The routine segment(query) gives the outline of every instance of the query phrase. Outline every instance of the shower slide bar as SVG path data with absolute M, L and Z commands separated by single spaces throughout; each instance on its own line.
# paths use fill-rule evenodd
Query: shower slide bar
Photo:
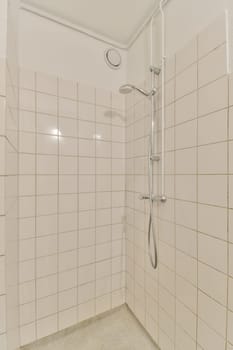
M 148 157 L 147 155 L 148 163 L 148 194 L 141 194 L 139 197 L 140 200 L 149 200 L 149 218 L 147 236 L 148 234 L 148 252 L 151 264 L 154 269 L 156 269 L 158 264 L 158 259 L 156 239 L 156 232 L 155 221 L 153 213 L 153 202 L 166 202 L 166 197 L 164 193 L 164 173 L 163 169 L 164 163 L 164 130 L 162 130 L 162 149 L 161 156 L 157 154 L 154 150 L 155 142 L 155 123 L 156 109 L 155 107 L 157 90 L 155 86 L 155 75 L 159 76 L 161 69 L 150 65 L 151 81 L 151 89 L 150 91 L 137 87 L 132 84 L 126 84 L 120 87 L 119 91 L 123 94 L 128 94 L 135 91 L 150 99 L 151 105 L 151 126 L 149 138 L 148 143 Z M 162 195 L 154 195 L 153 170 L 153 165 L 154 161 L 161 161 L 162 173 Z M 164 128 L 164 122 L 162 119 L 162 125 Z M 162 118 L 163 120 L 164 115 L 163 113 Z
M 126 84 L 120 87 L 119 92 L 123 94 L 128 94 L 135 91 L 150 99 L 151 105 L 151 128 L 148 143 L 148 194 L 143 194 L 139 195 L 139 200 L 148 200 L 149 204 L 149 218 L 147 235 L 148 233 L 148 253 L 152 267 L 156 270 L 158 263 L 158 259 L 156 238 L 155 221 L 153 211 L 153 203 L 156 202 L 166 203 L 165 188 L 165 146 L 165 113 L 164 109 L 165 105 L 165 93 L 164 89 L 165 79 L 165 56 L 164 23 L 164 18 L 163 5 L 169 0 L 160 0 L 160 9 L 162 21 L 162 59 L 161 68 L 153 65 L 154 60 L 153 55 L 153 22 L 154 16 L 151 17 L 150 26 L 150 38 L 151 44 L 150 61 L 151 89 L 150 91 L 137 87 L 132 84 Z M 162 105 L 161 128 L 161 156 L 155 153 L 154 149 L 155 143 L 155 119 L 157 110 L 155 105 L 156 101 L 156 96 L 157 90 L 155 86 L 155 76 L 158 76 L 162 73 L 161 81 L 162 85 Z M 161 161 L 161 195 L 154 195 L 153 166 L 154 161 Z

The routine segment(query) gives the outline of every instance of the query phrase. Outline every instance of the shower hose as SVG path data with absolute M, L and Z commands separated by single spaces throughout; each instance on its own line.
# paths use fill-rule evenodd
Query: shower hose
M 148 231 L 147 235 L 148 239 L 148 252 L 152 267 L 155 269 L 157 268 L 158 262 L 157 248 L 156 241 L 155 226 L 153 212 L 153 203 L 154 199 L 153 192 L 153 164 L 152 153 L 153 145 L 152 138 L 150 135 L 149 141 L 148 162 L 148 178 L 149 200 L 149 216 Z

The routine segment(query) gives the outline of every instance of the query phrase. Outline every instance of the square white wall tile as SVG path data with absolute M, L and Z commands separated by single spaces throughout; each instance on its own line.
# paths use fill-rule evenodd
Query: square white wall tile
M 197 138 L 197 122 L 198 121 L 194 120 L 176 126 L 175 131 L 175 148 L 177 149 L 181 149 L 185 148 L 192 147 L 196 146 Z
M 198 109 L 198 115 L 200 116 L 204 115 L 226 108 L 228 103 L 228 79 L 227 77 L 223 77 L 213 82 L 208 85 L 205 86 L 198 90 L 198 96 L 199 100 Z
M 204 174 L 223 174 L 227 173 L 227 153 L 228 155 L 227 147 L 227 143 L 223 142 L 225 143 L 220 143 L 203 146 L 198 148 L 198 172 Z
M 34 91 L 31 91 L 23 89 L 20 91 L 19 97 L 20 109 L 30 111 L 35 111 L 35 108 L 36 96 Z
M 176 97 L 177 99 L 192 92 L 197 89 L 197 76 L 198 78 L 197 69 L 197 64 L 193 64 L 192 66 L 188 68 L 184 71 L 178 75 L 177 74 L 176 81 Z
M 227 269 L 227 243 L 223 241 L 213 238 L 200 234 L 199 233 L 198 240 L 198 256 L 199 260 L 214 268 L 215 268 L 219 271 L 226 273 Z
M 30 323 L 32 324 L 25 325 L 21 327 L 20 328 L 20 338 L 21 344 L 22 346 L 28 344 L 29 344 L 35 341 L 36 339 L 36 327 L 35 323 Z
M 39 339 L 45 337 L 54 333 L 58 330 L 57 327 L 57 315 L 53 315 L 37 321 L 37 335 Z
M 224 141 L 227 139 L 227 110 L 225 109 L 218 112 L 209 115 L 199 119 L 198 122 L 198 145 L 205 144 L 213 143 L 217 142 Z
M 176 248 L 189 255 L 193 257 L 197 257 L 197 242 L 196 235 L 197 235 L 195 231 L 179 225 L 176 225 Z
M 36 73 L 36 90 L 40 92 L 46 93 L 48 94 L 57 95 L 57 84 L 57 78 L 53 76 L 50 76 L 46 74 L 42 73 Z
M 220 272 L 215 269 L 200 262 L 198 264 L 198 283 L 200 290 L 201 290 L 208 295 L 223 305 L 226 305 L 227 301 L 227 277 L 224 273 Z
M 197 61 L 197 40 L 195 37 L 194 39 L 187 43 L 184 48 L 183 48 L 176 53 L 176 73 L 178 73 L 183 70 L 188 66 L 192 64 Z
M 193 119 L 197 117 L 197 91 L 195 91 L 179 99 L 175 102 L 176 122 L 177 124 Z
M 224 350 L 225 346 L 225 342 L 224 338 L 219 335 L 207 325 L 206 324 L 206 323 L 199 319 L 198 322 L 198 333 L 197 337 L 198 341 L 202 348 L 209 350 L 215 350 L 219 349 L 220 350 Z
M 177 252 L 176 257 L 176 270 L 177 274 L 178 274 L 189 282 L 196 286 L 197 283 L 197 261 L 194 259 L 183 253 L 179 252 Z
M 200 203 L 220 206 L 222 207 L 226 207 L 227 205 L 227 176 L 225 175 L 199 175 L 198 178 L 198 199 Z
M 233 340 L 232 332 L 233 324 L 233 313 L 229 311 L 228 314 L 228 339 L 232 344 Z
M 211 23 L 199 34 L 198 41 L 198 52 L 199 58 L 207 54 L 219 46 L 226 41 L 226 16 L 223 12 L 220 16 Z
M 200 318 L 204 321 L 213 329 L 223 337 L 225 336 L 226 324 L 226 308 L 220 305 L 216 302 L 212 300 L 212 299 L 201 292 L 199 292 L 198 301 L 198 313 Z
M 219 207 L 206 205 L 198 204 L 198 230 L 211 236 L 213 236 L 220 239 L 227 240 L 227 209 Z
M 224 44 L 204 57 L 199 61 L 198 68 L 198 86 L 200 87 L 213 81 L 227 74 L 227 51 L 226 44 Z
M 61 97 L 67 98 L 75 100 L 77 99 L 77 83 L 72 81 L 61 79 L 59 79 L 58 92 Z
M 59 330 L 62 330 L 70 327 L 76 324 L 77 322 L 77 310 L 75 307 L 67 310 L 65 310 L 59 313 Z
M 232 294 L 233 290 L 233 279 L 231 278 L 229 278 L 228 285 L 228 305 L 230 310 L 233 311 L 233 292 Z
M 37 93 L 36 97 L 37 111 L 37 112 L 42 113 L 53 115 L 57 115 L 57 98 L 58 97 L 43 93 Z
M 71 118 L 77 118 L 77 102 L 69 99 L 63 98 L 59 98 L 59 116 Z
M 31 90 L 35 90 L 35 72 L 29 70 L 23 69 L 21 67 L 19 77 L 20 88 L 28 89 Z
M 78 86 L 78 97 L 79 101 L 85 102 L 93 104 L 95 103 L 95 88 L 91 86 L 86 85 L 81 83 L 79 83 Z

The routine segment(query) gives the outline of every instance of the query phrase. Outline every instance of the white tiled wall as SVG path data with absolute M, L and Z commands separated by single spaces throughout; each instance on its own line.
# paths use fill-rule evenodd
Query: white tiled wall
M 131 96 L 127 99 L 126 156 L 126 209 L 127 220 L 126 241 L 126 302 L 162 350 L 218 350 L 231 349 L 233 345 L 233 312 L 232 308 L 233 278 L 232 210 L 233 206 L 232 193 L 232 131 L 233 77 L 226 74 L 226 39 L 224 17 L 223 15 L 192 40 L 174 56 L 167 59 L 166 111 L 165 149 L 166 153 L 165 170 L 165 179 L 167 202 L 154 207 L 157 226 L 157 234 L 159 261 L 158 270 L 154 271 L 150 265 L 147 250 L 148 206 L 138 199 L 138 192 L 147 192 L 147 165 L 146 161 L 149 127 L 147 103 L 137 95 Z M 155 164 L 155 185 L 158 184 L 160 168 Z M 158 128 L 158 146 L 160 150 L 160 132 Z
M 6 67 L 5 60 L 1 59 L 0 63 L 1 71 L 0 76 L 1 80 L 0 93 L 0 114 L 1 120 L 0 135 L 1 133 L 0 142 L 0 149 L 2 162 L 1 165 L 1 172 L 0 181 L 1 185 L 0 214 L 0 273 L 0 342 L 1 348 L 6 349 L 7 340 L 6 333 L 6 244 L 5 225 L 6 221 L 5 206 L 5 177 L 6 173 L 5 164 L 6 154 L 5 150 L 6 144 L 6 140 L 5 136 L 6 132 L 5 128 L 6 112 L 6 90 L 4 82 L 6 75 Z
M 146 100 L 134 93 L 126 100 L 126 118 L 124 98 L 118 94 L 40 73 L 20 70 L 20 102 L 19 123 L 17 117 L 17 102 L 11 70 L 7 70 L 10 76 L 7 105 L 4 79 L 0 79 L 0 114 L 8 117 L 1 119 L 0 145 L 1 159 L 7 158 L 5 165 L 0 165 L 0 207 L 0 349 L 6 350 L 6 297 L 8 292 L 16 290 L 17 274 L 11 272 L 12 280 L 5 283 L 5 266 L 14 268 L 18 253 L 16 232 L 19 227 L 19 291 L 21 344 L 23 345 L 63 329 L 124 303 L 126 282 L 126 302 L 162 350 L 233 350 L 233 200 L 232 193 L 233 115 L 233 77 L 226 74 L 226 41 L 224 20 L 220 18 L 167 61 L 166 87 L 165 178 L 167 202 L 153 207 L 156 219 L 159 263 L 158 271 L 150 267 L 147 244 L 148 204 L 138 200 L 138 193 L 147 192 L 147 149 L 150 126 L 149 106 Z M 10 311 L 17 310 L 17 295 L 7 304 L 7 311 L 16 322 L 11 324 L 13 332 L 17 327 L 17 314 Z M 160 190 L 160 167 L 155 165 L 155 187 Z M 158 147 L 160 152 L 160 131 L 157 123 Z M 11 340 L 17 341 L 17 333 L 11 333 Z M 5 62 L 0 67 L 1 72 L 5 73 Z M 17 206 L 17 193 L 19 189 L 19 210 Z M 8 248 L 7 262 L 4 245 Z M 19 215 L 19 226 L 17 226 L 17 211 Z M 126 277 L 124 262 L 126 253 Z M 126 238 L 124 235 L 126 218 Z
M 0 173 L 0 348 L 4 350 L 7 349 L 16 349 L 18 345 L 18 273 L 17 275 L 18 267 L 18 194 L 18 122 L 17 99 L 17 89 L 12 78 L 12 74 L 11 65 L 7 64 L 5 60 L 0 59 L 1 70 L 4 75 L 0 75 L 1 80 L 5 76 L 6 85 L 0 88 L 0 116 L 1 120 L 0 131 L 0 156 L 1 160 Z
M 20 95 L 19 180 L 20 210 L 19 227 L 20 244 L 19 253 L 20 297 L 20 316 L 21 344 L 25 344 L 63 329 L 124 303 L 125 276 L 124 271 L 124 218 L 125 196 L 125 99 L 120 95 L 71 81 L 66 81 L 53 76 L 20 70 Z
M 0 164 L 0 264 L 0 350 L 14 350 L 18 348 L 19 344 L 18 303 L 18 227 L 17 221 L 18 219 L 18 94 L 17 83 L 17 38 L 15 31 L 17 24 L 18 0 L 1 0 L 0 3 Z

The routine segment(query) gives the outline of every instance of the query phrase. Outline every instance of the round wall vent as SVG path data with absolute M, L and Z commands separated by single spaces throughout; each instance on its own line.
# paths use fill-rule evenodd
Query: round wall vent
M 113 48 L 106 50 L 104 56 L 105 56 L 105 60 L 109 67 L 113 69 L 119 69 L 121 65 L 122 60 L 121 57 L 120 53 L 115 49 Z

